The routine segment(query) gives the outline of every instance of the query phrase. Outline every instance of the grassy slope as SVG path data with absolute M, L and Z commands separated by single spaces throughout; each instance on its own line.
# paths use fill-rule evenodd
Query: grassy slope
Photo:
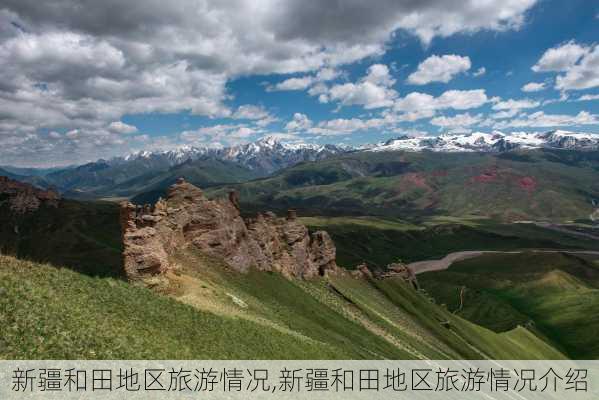
M 186 266 L 168 292 L 180 301 L 110 278 L 91 277 L 69 270 L 31 263 L 4 256 L 0 260 L 0 358 L 42 358 L 65 359 L 79 358 L 172 359 L 298 358 L 302 359 L 325 358 L 445 358 L 450 357 L 479 358 L 486 356 L 500 358 L 562 358 L 560 354 L 526 332 L 494 333 L 450 314 L 400 281 L 368 282 L 345 278 L 334 278 L 328 283 L 322 280 L 311 282 L 289 281 L 277 274 L 252 272 L 246 276 L 231 272 L 194 255 L 188 255 L 196 264 Z M 451 329 L 444 328 L 439 321 L 451 320 Z
M 457 310 L 457 314 L 474 322 L 498 331 L 510 330 L 519 324 L 531 326 L 542 336 L 547 338 L 572 358 L 599 358 L 599 344 L 595 338 L 599 325 L 596 310 L 599 305 L 599 262 L 596 258 L 575 256 L 564 254 L 524 254 L 519 255 L 487 255 L 457 263 L 446 271 L 423 274 L 419 278 L 420 283 L 438 302 L 447 304 L 449 310 Z M 459 311 L 459 292 L 462 286 L 466 287 L 464 307 Z
M 318 215 L 324 211 L 330 215 L 392 215 L 400 217 L 435 214 L 466 215 L 474 214 L 505 219 L 521 219 L 544 218 L 556 220 L 587 219 L 593 210 L 591 200 L 599 198 L 599 184 L 596 178 L 599 160 L 590 153 L 572 152 L 531 151 L 521 154 L 508 154 L 452 153 L 447 154 L 390 152 L 382 153 L 352 153 L 313 163 L 304 163 L 283 171 L 272 177 L 237 185 L 244 207 L 262 208 L 267 205 L 282 210 L 289 207 L 298 208 L 304 215 Z
M 0 327 L 0 359 L 37 358 L 66 359 L 190 359 L 319 358 L 344 358 L 354 355 L 340 349 L 303 339 L 248 320 L 217 315 L 195 309 L 174 300 L 111 278 L 92 278 L 67 270 L 25 262 L 2 256 L 0 260 Z

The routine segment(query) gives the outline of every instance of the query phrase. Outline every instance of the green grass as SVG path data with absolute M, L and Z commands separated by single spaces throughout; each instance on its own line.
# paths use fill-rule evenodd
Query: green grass
M 599 305 L 599 266 L 596 259 L 589 256 L 577 256 L 565 254 L 550 254 L 526 253 L 509 255 L 490 254 L 456 263 L 447 270 L 418 275 L 420 283 L 438 302 L 447 304 L 448 308 L 464 318 L 499 332 L 509 330 L 519 325 L 526 325 L 573 358 L 599 358 L 599 345 L 595 337 L 599 324 L 599 319 L 595 311 Z M 460 311 L 458 301 L 459 292 L 462 286 L 466 287 L 464 306 Z
M 19 258 L 62 265 L 90 275 L 105 276 L 119 276 L 121 272 L 121 235 L 119 221 L 119 210 L 117 204 L 104 202 L 82 202 L 63 199 L 57 208 L 44 206 L 36 211 L 22 215 L 16 215 L 5 207 L 0 207 L 0 252 L 17 256 Z
M 369 281 L 343 276 L 307 281 L 287 280 L 278 274 L 253 271 L 248 274 L 239 274 L 194 254 L 186 254 L 180 260 L 190 262 L 164 291 L 168 296 L 112 278 L 91 277 L 73 271 L 0 256 L 0 359 L 324 359 L 486 358 L 562 358 L 560 354 L 528 332 L 498 334 L 456 317 L 400 280 Z M 444 327 L 442 321 L 450 321 L 450 328 Z
M 588 220 L 593 210 L 592 199 L 599 198 L 599 186 L 596 176 L 599 160 L 587 152 L 564 151 L 560 153 L 541 150 L 526 152 L 525 157 L 507 157 L 503 154 L 459 153 L 440 154 L 426 152 L 418 153 L 392 152 L 360 152 L 341 155 L 317 162 L 301 164 L 279 172 L 271 177 L 232 186 L 239 190 L 243 208 L 253 211 L 268 208 L 283 211 L 287 208 L 297 208 L 301 215 L 376 215 L 410 219 L 431 215 L 482 216 L 503 220 L 544 219 L 557 221 L 574 220 Z M 226 191 L 222 188 L 211 191 L 216 195 Z
M 0 359 L 241 359 L 346 358 L 356 355 L 338 347 L 303 339 L 244 319 L 221 316 L 198 310 L 174 300 L 112 278 L 93 278 L 68 270 L 21 261 L 0 255 Z

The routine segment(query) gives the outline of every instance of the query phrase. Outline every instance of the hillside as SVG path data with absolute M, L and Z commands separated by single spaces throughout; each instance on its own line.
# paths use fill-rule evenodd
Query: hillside
M 467 322 L 435 305 L 401 281 L 394 279 L 380 282 L 359 280 L 353 278 L 305 282 L 285 279 L 281 275 L 255 272 L 245 275 L 236 273 L 209 262 L 187 264 L 176 290 L 166 296 L 110 278 L 94 278 L 71 271 L 0 256 L 0 326 L 0 358 L 95 359 L 228 359 L 414 358 L 425 356 L 431 358 L 562 358 L 560 354 L 522 327 L 500 335 Z M 449 321 L 450 329 L 441 325 L 440 321 Z
M 60 198 L 56 193 L 39 190 L 28 184 L 0 178 L 0 253 L 13 255 L 20 258 L 53 263 L 71 268 L 91 275 L 110 276 L 117 276 L 121 274 L 121 251 L 120 230 L 118 220 L 118 208 L 116 204 L 103 202 L 81 202 Z
M 431 152 L 356 152 L 333 157 L 317 163 L 304 163 L 280 172 L 272 177 L 232 186 L 240 192 L 245 207 L 255 209 L 267 206 L 281 210 L 292 207 L 298 209 L 302 215 L 369 215 L 392 216 L 412 219 L 428 215 L 447 215 L 458 216 L 475 215 L 507 220 L 547 219 L 552 220 L 588 220 L 595 210 L 599 193 L 599 181 L 595 178 L 599 167 L 599 154 L 595 152 L 544 149 L 503 153 L 445 153 L 441 156 Z
M 419 275 L 419 282 L 437 302 L 447 304 L 448 309 L 460 316 L 498 332 L 507 331 L 523 324 L 547 339 L 567 355 L 574 358 L 596 359 L 599 355 L 599 346 L 595 337 L 599 326 L 596 310 L 599 305 L 599 257 L 565 254 L 551 254 L 526 253 L 522 254 L 489 254 L 456 263 L 446 271 L 430 272 Z M 463 293 L 463 301 L 460 305 L 460 293 Z
M 599 251 L 599 241 L 591 237 L 581 236 L 574 232 L 554 230 L 532 224 L 505 223 L 489 219 L 474 217 L 430 217 L 416 223 L 390 218 L 363 216 L 361 217 L 302 217 L 301 221 L 312 230 L 322 229 L 328 231 L 336 245 L 339 264 L 348 269 L 363 262 L 374 268 L 382 269 L 388 264 L 400 260 L 407 263 L 416 261 L 441 258 L 452 252 L 472 250 L 491 250 L 504 251 L 539 248 L 552 249 L 585 249 Z M 597 229 L 588 229 L 595 234 L 599 233 Z

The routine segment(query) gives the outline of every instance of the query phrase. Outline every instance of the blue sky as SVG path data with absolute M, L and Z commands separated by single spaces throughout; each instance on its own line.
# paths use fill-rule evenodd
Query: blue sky
M 501 2 L 428 0 L 421 2 L 381 0 L 368 7 L 355 0 L 333 2 L 305 1 L 243 1 L 221 2 L 198 0 L 116 2 L 111 8 L 91 1 L 65 0 L 46 9 L 33 1 L 4 1 L 0 13 L 0 111 L 0 164 L 36 166 L 64 165 L 109 157 L 143 149 L 165 149 L 180 146 L 229 146 L 273 135 L 288 141 L 358 144 L 377 142 L 402 134 L 431 135 L 446 133 L 537 131 L 560 129 L 599 133 L 599 3 L 588 0 L 512 0 Z

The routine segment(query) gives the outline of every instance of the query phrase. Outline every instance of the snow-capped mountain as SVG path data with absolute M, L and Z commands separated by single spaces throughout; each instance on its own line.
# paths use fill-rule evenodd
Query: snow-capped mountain
M 599 150 L 599 134 L 585 133 L 578 133 L 558 130 L 541 133 L 519 132 L 507 134 L 500 132 L 486 133 L 478 132 L 467 134 L 445 134 L 437 136 L 402 136 L 365 148 L 366 151 L 412 151 L 461 152 L 465 151 L 498 152 L 520 149 L 548 148 L 578 150 Z
M 322 145 L 299 143 L 284 143 L 272 137 L 267 137 L 256 142 L 224 148 L 192 147 L 186 146 L 172 150 L 152 152 L 144 151 L 113 159 L 109 163 L 115 165 L 125 163 L 149 161 L 155 163 L 159 162 L 173 166 L 192 160 L 196 160 L 203 157 L 226 161 L 235 162 L 249 169 L 259 171 L 265 175 L 270 174 L 280 169 L 288 167 L 304 161 L 317 161 L 333 155 L 345 152 L 347 148 L 328 144 Z

